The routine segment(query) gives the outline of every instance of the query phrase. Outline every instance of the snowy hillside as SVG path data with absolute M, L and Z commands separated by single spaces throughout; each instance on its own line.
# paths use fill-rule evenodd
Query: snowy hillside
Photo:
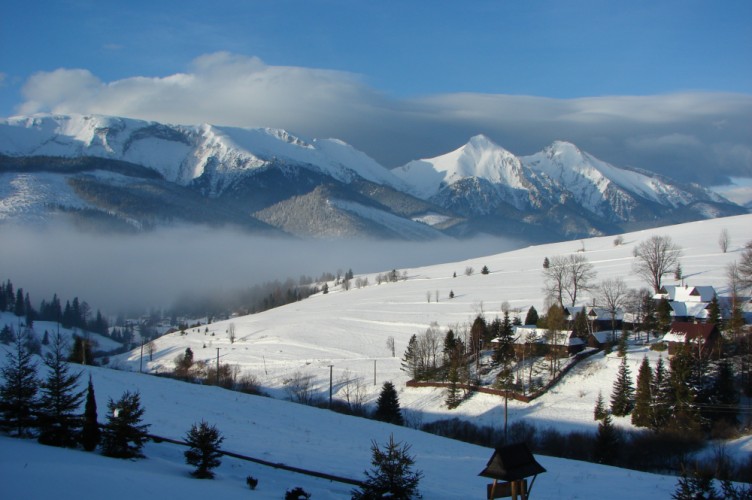
M 402 406 L 425 421 L 459 415 L 472 416 L 476 422 L 498 425 L 501 413 L 498 397 L 477 394 L 454 411 L 445 408 L 443 391 L 432 389 L 406 389 L 404 384 L 408 377 L 400 368 L 400 359 L 412 334 L 422 334 L 434 322 L 442 330 L 468 328 L 477 314 L 483 313 L 489 321 L 500 314 L 501 304 L 507 302 L 523 316 L 532 304 L 541 312 L 544 301 L 542 267 L 543 258 L 580 252 L 595 266 L 598 281 L 608 278 L 623 277 L 630 288 L 646 286 L 631 270 L 634 246 L 653 235 L 670 235 L 683 249 L 682 265 L 687 284 L 712 285 L 722 294 L 726 293 L 725 265 L 737 259 L 742 245 L 752 239 L 752 214 L 624 234 L 624 245 L 614 246 L 612 236 L 537 246 L 472 260 L 397 271 L 408 276 L 403 282 L 377 284 L 377 275 L 355 276 L 370 284 L 346 291 L 330 283 L 330 293 L 250 316 L 239 317 L 189 330 L 186 335 L 173 334 L 157 339 L 157 353 L 148 366 L 154 372 L 173 370 L 173 359 L 190 346 L 196 358 L 214 362 L 218 349 L 223 363 L 235 364 L 257 377 L 264 388 L 277 397 L 285 397 L 284 380 L 297 372 L 313 377 L 316 393 L 323 398 L 328 395 L 329 365 L 333 365 L 334 381 L 341 380 L 344 376 L 361 377 L 368 387 L 368 400 L 374 402 L 383 381 L 391 380 L 399 387 Z M 593 379 L 601 386 L 610 387 L 619 361 L 601 354 L 580 366 L 555 390 L 531 404 L 510 403 L 511 419 L 521 418 L 545 426 L 555 422 L 557 426 L 594 429 L 592 410 L 597 394 Z M 139 365 L 139 351 L 112 361 L 123 368 L 137 370 Z M 729 253 L 722 253 L 716 242 L 721 229 L 727 229 L 731 238 Z M 635 345 L 629 359 L 635 368 L 648 351 L 645 346 Z M 396 356 L 392 357 L 386 344 L 389 337 L 394 337 Z M 235 328 L 236 340 L 230 344 L 227 331 Z M 335 397 L 343 398 L 341 384 L 335 386 Z M 483 276 L 479 271 L 486 264 L 491 273 Z M 582 298 L 583 303 L 592 300 L 587 295 Z M 619 424 L 630 426 L 627 418 Z M 465 274 L 471 266 L 474 274 Z
M 371 440 L 383 445 L 393 433 L 395 441 L 409 443 L 416 462 L 415 468 L 423 472 L 420 489 L 424 497 L 436 500 L 482 497 L 488 480 L 479 476 L 493 450 L 435 436 L 422 432 L 281 401 L 144 375 L 85 367 L 82 379 L 92 376 L 101 421 L 109 398 L 118 399 L 125 390 L 139 391 L 145 412 L 143 422 L 151 425 L 149 432 L 181 441 L 191 425 L 203 419 L 216 426 L 225 437 L 222 449 L 260 459 L 360 480 L 370 467 Z M 4 479 L 2 489 L 4 498 L 38 498 L 127 500 L 137 494 L 145 498 L 167 498 L 280 499 L 288 489 L 299 485 L 312 494 L 312 499 L 349 499 L 352 486 L 284 471 L 225 457 L 214 481 L 192 479 L 183 456 L 184 448 L 175 445 L 148 443 L 143 451 L 147 458 L 140 460 L 118 460 L 87 452 L 42 446 L 33 441 L 0 437 L 0 464 Z M 536 479 L 534 493 L 537 499 L 601 498 L 606 494 L 613 499 L 664 499 L 674 490 L 676 478 L 581 462 L 538 456 L 537 460 L 548 470 Z M 251 492 L 244 483 L 248 474 L 260 480 L 257 489 Z

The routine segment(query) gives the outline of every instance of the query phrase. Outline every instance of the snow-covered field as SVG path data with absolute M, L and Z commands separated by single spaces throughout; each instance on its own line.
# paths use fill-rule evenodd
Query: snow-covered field
M 370 468 L 370 440 L 383 444 L 392 433 L 396 441 L 410 443 L 417 469 L 425 473 L 419 488 L 426 499 L 482 498 L 488 480 L 478 476 L 493 450 L 438 437 L 403 427 L 398 427 L 268 398 L 246 395 L 212 387 L 193 385 L 172 380 L 99 368 L 84 368 L 84 380 L 91 374 L 95 387 L 100 418 L 105 410 L 108 396 L 117 399 L 124 390 L 139 390 L 145 410 L 144 420 L 154 434 L 181 439 L 192 424 L 203 419 L 217 427 L 225 437 L 223 449 L 253 457 L 356 479 L 363 479 L 363 471 Z M 192 479 L 182 454 L 185 449 L 175 445 L 150 443 L 143 449 L 147 458 L 133 461 L 113 459 L 80 451 L 46 447 L 31 441 L 0 437 L 0 468 L 3 472 L 2 497 L 10 499 L 72 498 L 83 499 L 181 498 L 237 498 L 280 499 L 288 489 L 299 485 L 312 494 L 312 499 L 350 498 L 351 486 L 225 458 L 214 482 Z M 548 471 L 537 478 L 533 491 L 535 498 L 546 499 L 579 498 L 624 498 L 665 499 L 674 489 L 677 478 L 637 472 L 582 462 L 538 456 L 538 460 Z M 247 474 L 259 479 L 257 491 L 249 491 L 244 482 Z
M 345 291 L 333 286 L 330 292 L 266 312 L 207 325 L 158 338 L 153 361 L 144 360 L 145 371 L 158 372 L 174 369 L 173 359 L 189 346 L 197 359 L 235 364 L 256 377 L 269 394 L 284 399 L 284 381 L 296 372 L 313 377 L 316 393 L 323 399 L 329 396 L 329 365 L 333 366 L 335 398 L 342 398 L 340 381 L 344 374 L 361 377 L 368 390 L 368 401 L 373 402 L 385 380 L 398 386 L 401 405 L 413 422 L 460 416 L 480 424 L 502 426 L 504 402 L 495 396 L 475 394 L 455 410 L 447 410 L 441 389 L 406 389 L 399 361 L 411 335 L 424 332 L 434 321 L 441 328 L 466 328 L 481 311 L 489 320 L 498 315 L 505 300 L 523 316 L 530 304 L 543 311 L 543 258 L 581 251 L 596 268 L 598 280 L 622 276 L 630 287 L 646 286 L 631 270 L 633 247 L 654 234 L 669 235 L 683 248 L 682 268 L 689 284 L 712 285 L 722 294 L 726 293 L 724 267 L 738 257 L 741 247 L 752 238 L 752 214 L 625 234 L 623 246 L 614 246 L 614 236 L 537 246 L 472 260 L 405 270 L 407 280 L 376 285 L 376 275 L 367 276 L 370 285 Z M 138 374 L 140 350 L 113 358 L 110 365 L 122 369 L 85 368 L 93 375 L 101 418 L 108 397 L 117 398 L 125 390 L 140 390 L 152 433 L 181 439 L 192 423 L 204 419 L 216 425 L 226 437 L 223 448 L 263 459 L 359 479 L 369 466 L 371 439 L 383 444 L 392 432 L 396 440 L 410 442 L 418 467 L 426 474 L 420 486 L 425 498 L 481 498 L 486 480 L 476 476 L 491 455 L 491 450 L 396 427 L 267 398 L 263 398 Z M 286 489 L 299 485 L 313 493 L 313 498 L 347 498 L 351 487 L 226 459 L 215 482 L 191 480 L 178 446 L 148 444 L 146 460 L 126 463 L 80 452 L 51 449 L 28 442 L 0 438 L 0 466 L 13 498 L 43 498 L 64 490 L 81 498 L 131 498 L 135 491 L 149 497 L 186 493 L 188 499 L 206 496 L 280 498 Z M 521 419 L 542 427 L 551 426 L 561 430 L 596 429 L 591 414 L 599 389 L 608 397 L 620 359 L 599 354 L 583 362 L 549 393 L 529 404 L 510 401 L 510 422 Z M 668 498 L 677 478 L 538 456 L 548 472 L 537 479 L 533 495 L 538 498 Z M 660 354 L 634 342 L 627 355 L 634 376 L 644 354 L 654 363 Z M 752 437 L 729 443 L 729 451 L 737 456 L 752 452 Z M 716 240 L 724 227 L 732 237 L 728 253 L 722 253 Z M 248 492 L 243 480 L 248 473 L 261 479 L 258 492 Z M 386 346 L 388 337 L 394 337 L 396 356 Z M 617 418 L 616 424 L 630 428 L 629 418 Z M 227 334 L 234 327 L 236 339 L 232 344 Z M 491 274 L 479 274 L 485 264 Z

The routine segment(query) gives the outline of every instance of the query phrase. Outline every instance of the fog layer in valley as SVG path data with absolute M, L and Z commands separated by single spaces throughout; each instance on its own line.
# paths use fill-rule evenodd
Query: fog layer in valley
M 355 274 L 407 268 L 490 255 L 521 246 L 519 242 L 494 238 L 479 238 L 461 241 L 446 239 L 431 242 L 357 241 L 310 241 L 264 238 L 226 230 L 191 227 L 161 230 L 137 235 L 101 234 L 84 233 L 70 228 L 31 229 L 0 225 L 0 280 L 10 279 L 16 287 L 23 287 L 35 305 L 57 293 L 63 301 L 78 296 L 92 306 L 112 314 L 136 308 L 168 307 L 183 293 L 227 292 L 274 280 L 297 279 L 302 275 L 317 277 L 323 273 L 352 270 Z

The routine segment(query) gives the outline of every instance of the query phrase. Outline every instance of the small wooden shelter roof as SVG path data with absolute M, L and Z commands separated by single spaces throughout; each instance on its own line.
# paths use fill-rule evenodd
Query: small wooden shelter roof
M 522 479 L 542 473 L 547 471 L 535 459 L 533 455 L 524 443 L 516 443 L 497 448 L 484 469 L 479 475 L 493 479 L 507 481 L 514 481 Z

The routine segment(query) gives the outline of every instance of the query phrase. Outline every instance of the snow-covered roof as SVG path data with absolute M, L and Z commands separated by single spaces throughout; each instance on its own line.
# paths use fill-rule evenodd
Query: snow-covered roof
M 707 319 L 708 315 L 707 307 L 710 304 L 706 302 L 691 302 L 671 301 L 670 305 L 672 309 L 672 316 L 677 317 L 685 317 L 699 319 Z
M 537 328 L 534 326 L 526 325 L 524 326 L 515 326 L 514 331 L 515 339 L 512 341 L 516 344 L 521 345 L 529 343 L 564 345 L 571 346 L 584 345 L 585 341 L 575 336 L 572 331 L 568 330 L 557 331 L 555 336 L 552 339 L 551 332 L 545 328 Z M 494 339 L 491 343 L 496 343 L 499 339 Z
M 659 293 L 655 294 L 654 298 L 658 299 L 665 298 L 670 301 L 693 302 L 710 302 L 716 294 L 714 287 L 710 286 L 669 285 L 664 285 Z
M 684 322 L 673 322 L 670 331 L 664 335 L 663 342 L 676 342 L 678 343 L 691 342 L 695 343 L 700 341 L 707 342 L 715 330 L 717 332 L 716 324 L 709 323 L 700 324 Z
M 580 311 L 584 310 L 589 321 L 611 321 L 611 315 L 610 310 L 602 307 L 592 306 L 567 306 L 564 308 L 565 314 L 569 320 L 573 320 Z M 623 312 L 620 308 L 616 313 L 615 318 L 618 321 L 623 319 Z

